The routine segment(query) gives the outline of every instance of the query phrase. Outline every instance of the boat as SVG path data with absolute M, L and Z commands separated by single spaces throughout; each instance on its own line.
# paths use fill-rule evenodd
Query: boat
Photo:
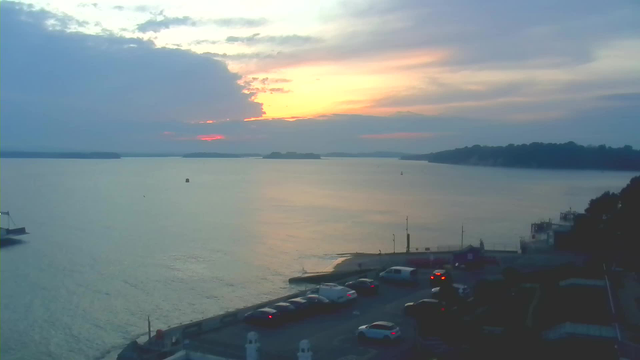
M 12 218 L 9 211 L 0 211 L 0 216 L 7 216 L 8 220 L 8 228 L 0 227 L 0 240 L 10 239 L 15 237 L 29 234 L 24 227 L 15 227 L 16 225 Z M 11 228 L 11 224 L 13 224 L 14 228 Z

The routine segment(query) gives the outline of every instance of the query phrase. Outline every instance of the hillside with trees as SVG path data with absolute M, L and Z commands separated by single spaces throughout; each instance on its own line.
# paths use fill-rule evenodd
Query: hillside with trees
M 607 191 L 590 201 L 583 214 L 576 217 L 573 229 L 572 244 L 569 244 L 571 249 L 586 252 L 630 265 L 640 270 L 640 264 L 637 260 L 637 251 L 640 238 L 640 228 L 638 224 L 640 217 L 640 176 L 635 176 L 619 193 Z
M 584 146 L 571 142 L 560 144 L 535 142 L 530 144 L 499 146 L 482 146 L 478 145 L 421 155 L 410 155 L 401 157 L 401 160 L 419 160 L 445 164 L 509 167 L 528 168 L 619 170 L 634 171 L 640 170 L 640 150 L 635 150 L 629 145 L 619 148 L 608 147 L 604 145 L 594 146 Z

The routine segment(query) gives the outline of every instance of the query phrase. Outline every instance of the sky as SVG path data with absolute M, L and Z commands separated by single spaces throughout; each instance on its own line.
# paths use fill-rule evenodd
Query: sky
M 422 153 L 472 145 L 502 145 L 537 141 L 640 146 L 640 3 L 636 0 L 490 1 L 460 0 L 301 1 L 287 0 L 268 1 L 249 0 L 223 1 L 162 0 L 153 2 L 112 0 L 97 3 L 66 0 L 22 2 L 0 1 L 0 149 L 17 150 L 155 152 L 392 151 Z

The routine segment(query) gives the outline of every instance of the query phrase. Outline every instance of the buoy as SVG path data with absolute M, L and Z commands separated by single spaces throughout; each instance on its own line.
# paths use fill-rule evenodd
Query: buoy
M 188 183 L 190 182 L 189 178 L 186 178 L 185 182 Z

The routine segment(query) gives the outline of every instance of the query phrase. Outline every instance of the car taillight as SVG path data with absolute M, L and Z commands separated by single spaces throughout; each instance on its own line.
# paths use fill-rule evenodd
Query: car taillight
M 372 288 L 373 288 L 376 286 L 374 285 L 369 286 Z
M 431 279 L 434 279 L 434 276 L 431 276 Z
M 445 308 L 441 308 L 441 311 L 445 311 Z
M 269 315 L 268 318 L 272 318 L 272 315 Z
M 391 332 L 391 335 L 395 335 L 397 333 L 395 332 Z
M 447 277 L 443 276 L 441 278 L 442 280 L 446 280 L 444 279 Z
M 437 276 L 440 276 L 442 274 L 440 273 L 436 273 Z
M 351 294 L 347 294 L 348 297 L 351 297 Z

